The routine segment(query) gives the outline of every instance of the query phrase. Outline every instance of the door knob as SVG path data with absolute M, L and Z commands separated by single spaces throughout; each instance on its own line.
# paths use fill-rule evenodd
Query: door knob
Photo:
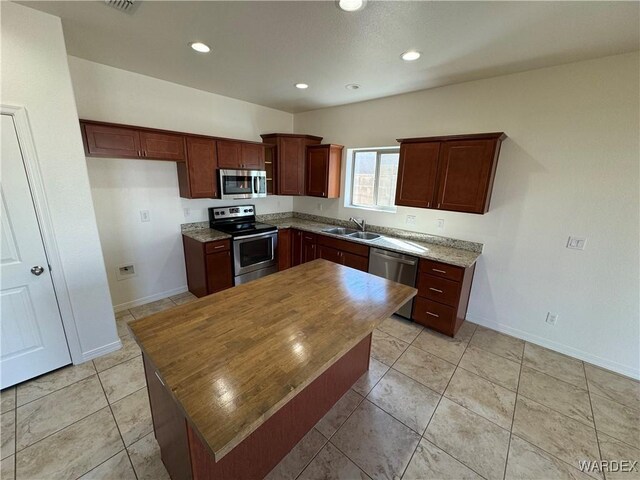
M 30 271 L 34 275 L 39 276 L 44 272 L 44 268 L 41 266 L 33 266 Z

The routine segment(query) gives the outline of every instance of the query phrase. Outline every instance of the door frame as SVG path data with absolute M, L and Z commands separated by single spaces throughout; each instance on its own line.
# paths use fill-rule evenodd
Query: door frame
M 35 145 L 26 109 L 24 107 L 0 104 L 0 114 L 11 116 L 13 120 L 25 170 L 43 243 L 46 256 L 51 269 L 51 275 L 54 291 L 71 357 L 73 363 L 78 364 L 85 361 L 81 346 L 68 288 L 55 236 L 42 175 Z

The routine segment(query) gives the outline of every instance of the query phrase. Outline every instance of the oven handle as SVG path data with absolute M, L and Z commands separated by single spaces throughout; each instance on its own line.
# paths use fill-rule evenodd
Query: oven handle
M 266 237 L 270 236 L 273 237 L 277 237 L 277 229 L 276 231 L 265 233 L 259 233 L 251 235 L 239 237 L 235 237 L 234 241 L 241 242 L 242 240 L 249 239 L 257 237 Z

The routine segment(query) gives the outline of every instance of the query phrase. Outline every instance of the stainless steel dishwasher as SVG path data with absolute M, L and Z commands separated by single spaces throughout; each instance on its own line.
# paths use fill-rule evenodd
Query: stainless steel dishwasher
M 380 249 L 376 248 L 370 248 L 368 273 L 381 277 L 406 285 L 415 287 L 418 265 L 418 258 L 411 256 Z M 411 318 L 413 299 L 400 308 L 396 313 L 407 318 Z

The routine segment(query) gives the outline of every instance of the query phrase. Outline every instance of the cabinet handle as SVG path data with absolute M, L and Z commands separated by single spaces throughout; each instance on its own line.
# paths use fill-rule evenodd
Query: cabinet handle
M 139 149 L 137 153 L 140 158 L 142 155 L 142 151 L 140 150 Z
M 223 248 L 226 246 L 224 245 L 218 245 L 220 246 L 215 246 L 214 249 L 218 249 Z
M 426 311 L 426 314 L 434 317 L 439 318 L 439 315 L 436 314 L 428 311 Z
M 159 375 L 157 371 L 156 370 L 155 374 L 157 378 L 164 387 L 165 385 L 163 381 Z
M 434 291 L 438 293 L 443 293 L 443 291 L 435 288 L 430 287 L 429 290 Z
M 433 268 L 432 271 L 444 274 L 448 273 L 447 272 L 443 270 Z

